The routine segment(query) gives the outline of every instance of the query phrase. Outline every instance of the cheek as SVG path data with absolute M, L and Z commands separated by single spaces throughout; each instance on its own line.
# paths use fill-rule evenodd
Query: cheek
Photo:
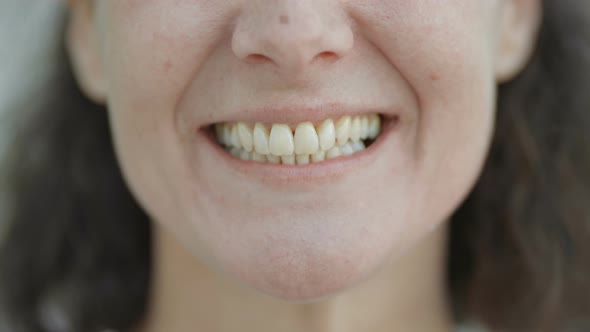
M 435 216 L 449 216 L 471 189 L 480 172 L 487 153 L 494 125 L 496 84 L 493 72 L 493 35 L 489 29 L 490 15 L 489 6 L 482 1 L 453 0 L 455 1 L 379 2 L 380 6 L 366 7 L 359 11 L 364 33 L 378 46 L 389 61 L 400 73 L 413 93 L 416 100 L 415 139 L 414 150 L 416 201 L 427 202 L 429 209 L 420 208 L 421 203 L 416 203 L 416 208 L 411 210 L 417 220 L 440 222 Z
M 416 177 L 423 181 L 422 187 L 427 188 L 425 201 L 444 203 L 452 200 L 459 202 L 468 192 L 478 176 L 487 153 L 494 125 L 496 87 L 490 59 L 486 46 L 481 43 L 481 37 L 457 32 L 443 42 L 446 38 L 434 39 L 428 42 L 436 51 L 432 53 L 415 53 L 415 61 L 420 61 L 426 64 L 421 72 L 414 71 L 405 75 L 415 90 L 419 109 L 416 127 L 416 145 L 415 158 L 421 173 Z
M 423 72 L 416 72 L 407 75 L 409 81 L 413 83 L 418 98 L 419 114 L 416 142 L 416 158 L 422 173 L 417 177 L 423 181 L 422 187 L 427 188 L 425 200 L 439 205 L 445 215 L 449 215 L 470 191 L 480 172 L 487 153 L 493 130 L 495 113 L 495 81 L 489 47 L 486 43 L 486 35 L 467 28 L 474 25 L 465 25 L 465 29 L 450 30 L 445 33 L 432 33 L 431 38 L 426 41 L 434 52 L 415 52 L 415 60 L 426 63 Z
M 444 32 L 432 33 L 426 43 L 431 46 L 431 52 L 416 52 L 416 59 L 429 64 L 424 66 L 424 72 L 407 76 L 413 81 L 417 93 L 420 112 L 417 131 L 416 155 L 423 172 L 418 178 L 422 179 L 425 187 L 430 188 L 427 192 L 427 201 L 442 204 L 451 200 L 459 203 L 472 187 L 480 172 L 487 153 L 494 125 L 496 85 L 494 75 L 489 38 L 484 29 L 479 30 L 476 22 L 465 21 L 464 25 L 459 25 Z M 444 214 L 450 214 L 456 206 L 451 206 Z
M 176 106 L 190 80 L 197 74 L 212 48 L 222 36 L 224 29 L 218 25 L 224 21 L 215 19 L 218 11 L 201 8 L 209 2 L 202 1 L 192 2 L 171 0 L 166 2 L 146 1 L 100 2 L 102 14 L 102 46 L 108 83 L 108 108 L 117 155 L 129 186 L 147 211 L 157 220 L 159 215 L 176 216 L 165 219 L 182 220 L 187 219 L 180 215 L 180 206 L 193 188 L 183 187 L 171 179 L 188 177 L 187 163 L 180 147 L 188 138 L 188 130 L 180 128 Z

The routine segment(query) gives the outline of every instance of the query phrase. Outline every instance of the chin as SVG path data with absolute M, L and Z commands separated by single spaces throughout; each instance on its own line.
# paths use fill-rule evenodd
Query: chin
M 238 283 L 282 301 L 293 303 L 305 303 L 319 301 L 343 293 L 375 275 L 378 270 L 385 265 L 392 253 L 395 237 L 385 235 L 386 232 L 379 232 L 378 223 L 373 224 L 372 231 L 366 227 L 333 227 L 337 222 L 321 223 L 331 225 L 321 228 L 298 230 L 282 227 L 269 228 L 250 239 L 235 246 L 222 248 L 225 259 L 217 259 L 218 264 L 225 261 L 224 273 L 234 277 Z M 363 224 L 358 220 L 351 220 L 348 224 Z M 243 234 L 243 238 L 248 238 L 248 234 Z

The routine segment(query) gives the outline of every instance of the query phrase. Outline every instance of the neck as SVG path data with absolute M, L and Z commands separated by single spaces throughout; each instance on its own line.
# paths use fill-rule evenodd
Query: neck
M 173 236 L 155 224 L 154 233 L 154 269 L 148 314 L 139 331 L 144 332 L 167 331 L 183 332 L 201 331 L 256 331 L 260 332 L 281 331 L 337 332 L 360 331 L 418 331 L 447 332 L 453 330 L 446 288 L 446 228 L 442 227 L 434 231 L 401 258 L 384 267 L 378 274 L 356 287 L 316 302 L 300 304 L 288 303 L 266 295 L 240 284 L 206 267 L 180 245 Z

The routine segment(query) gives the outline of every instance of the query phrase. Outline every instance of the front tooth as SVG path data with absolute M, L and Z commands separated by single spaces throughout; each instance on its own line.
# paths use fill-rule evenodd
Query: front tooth
M 315 163 L 324 161 L 326 158 L 326 151 L 319 151 L 312 155 L 311 156 L 311 161 Z
M 352 146 L 351 142 L 348 143 L 340 147 L 341 153 L 343 156 L 347 156 L 351 155 L 355 152 Z
M 252 131 L 247 125 L 243 123 L 239 123 L 237 126 L 238 135 L 240 140 L 241 144 L 246 151 L 251 152 L 253 149 L 253 144 Z
M 283 164 L 291 165 L 295 165 L 295 156 L 293 155 L 285 155 L 280 157 Z
M 270 153 L 279 156 L 293 155 L 294 151 L 294 140 L 292 132 L 288 125 L 280 124 L 274 124 L 271 130 L 269 141 L 269 145 Z
M 327 119 L 318 127 L 317 134 L 318 132 L 320 146 L 322 150 L 326 151 L 330 149 L 334 146 L 336 138 L 336 132 L 333 121 L 332 119 Z
M 361 124 L 360 139 L 363 140 L 367 139 L 368 135 L 369 127 L 369 120 L 368 116 L 362 116 L 361 119 Z
M 344 144 L 348 141 L 350 134 L 350 130 L 351 118 L 348 116 L 344 116 L 337 122 L 335 126 L 336 134 L 336 138 L 339 145 L 343 145 Z
M 295 153 L 299 155 L 307 155 L 312 154 L 318 151 L 319 147 L 319 139 L 315 129 L 311 122 L 306 122 L 298 125 L 295 132 L 294 139 L 295 149 Z
M 350 135 L 350 139 L 353 141 L 357 141 L 360 139 L 361 131 L 361 121 L 359 117 L 354 117 L 354 118 L 351 122 Z
M 369 119 L 369 123 L 368 138 L 373 139 L 374 139 L 379 135 L 381 128 L 381 119 L 379 115 L 375 114 L 372 114 Z
M 267 129 L 264 125 L 260 123 L 256 123 L 253 132 L 253 139 L 254 147 L 255 151 L 259 154 L 266 155 L 270 155 L 269 144 L 269 133 Z
M 238 148 L 241 148 L 242 146 L 240 142 L 238 132 L 236 124 L 231 126 L 230 135 L 230 140 L 231 146 Z
M 262 162 L 266 162 L 267 160 L 266 156 L 255 152 L 252 152 L 252 159 L 253 161 Z
M 364 150 L 366 148 L 363 142 L 364 141 L 355 141 L 357 142 L 352 142 L 352 144 L 351 145 L 354 151 L 354 152 L 358 152 Z
M 340 147 L 336 146 L 334 146 L 334 147 L 326 152 L 326 159 L 332 159 L 341 156 L 341 152 Z

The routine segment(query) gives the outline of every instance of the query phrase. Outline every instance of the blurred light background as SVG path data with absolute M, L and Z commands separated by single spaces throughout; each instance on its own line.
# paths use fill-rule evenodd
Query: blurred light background
M 56 24 L 61 18 L 65 1 L 55 0 L 1 0 L 0 5 L 0 131 L 6 132 L 5 123 L 5 117 L 8 110 L 12 109 L 15 103 L 19 102 L 24 98 L 35 98 L 32 94 L 48 77 L 51 66 L 48 66 L 56 55 L 55 48 L 58 36 Z M 5 150 L 5 140 L 0 135 L 0 154 Z

